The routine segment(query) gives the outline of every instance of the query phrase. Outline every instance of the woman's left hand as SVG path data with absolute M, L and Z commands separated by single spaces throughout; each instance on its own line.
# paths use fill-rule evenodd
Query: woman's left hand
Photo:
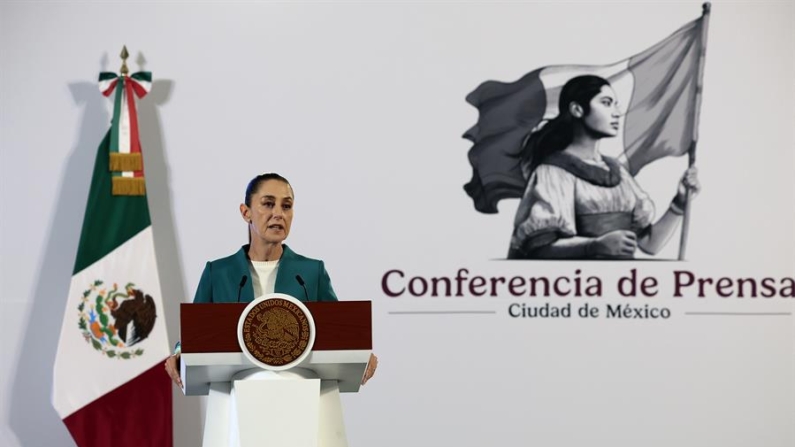
M 363 385 L 367 383 L 371 379 L 375 373 L 378 363 L 378 359 L 372 352 L 366 368 L 361 384 Z
M 698 176 L 698 171 L 695 166 L 691 166 L 684 173 L 678 187 L 677 195 L 683 198 L 689 189 L 690 193 L 689 199 L 693 198 L 699 193 L 701 188 Z

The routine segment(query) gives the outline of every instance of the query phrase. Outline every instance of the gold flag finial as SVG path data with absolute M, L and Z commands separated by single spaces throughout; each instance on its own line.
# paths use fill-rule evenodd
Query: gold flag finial
M 129 71 L 127 66 L 126 64 L 126 60 L 129 56 L 129 54 L 127 50 L 126 45 L 124 45 L 122 50 L 120 56 L 122 59 L 122 65 L 120 71 L 121 75 L 124 76 L 128 75 Z

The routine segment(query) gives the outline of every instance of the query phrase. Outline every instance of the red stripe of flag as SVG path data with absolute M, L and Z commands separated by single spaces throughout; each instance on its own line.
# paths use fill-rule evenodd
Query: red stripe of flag
M 65 418 L 64 422 L 78 447 L 173 447 L 172 384 L 170 379 L 163 369 L 162 362 L 157 362 L 154 366 L 140 375 L 102 396 Z M 93 375 L 103 373 L 95 370 L 86 372 L 85 381 L 91 381 Z
M 102 94 L 107 97 L 112 93 L 118 82 L 118 78 L 117 78 L 112 81 L 111 82 L 109 86 L 106 90 L 102 91 Z
M 130 153 L 141 153 L 141 147 L 139 137 L 137 115 L 133 91 L 138 84 L 127 77 L 124 84 L 126 90 L 130 124 Z M 138 171 L 134 171 L 134 177 L 143 177 L 143 170 Z

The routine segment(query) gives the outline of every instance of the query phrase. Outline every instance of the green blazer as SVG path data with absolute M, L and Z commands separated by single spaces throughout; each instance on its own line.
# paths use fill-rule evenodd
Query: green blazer
M 255 298 L 247 254 L 248 246 L 243 246 L 238 252 L 230 256 L 206 263 L 194 299 L 194 303 L 212 303 L 237 302 L 239 297 L 239 302 L 251 302 Z M 338 301 L 331 284 L 330 279 L 322 261 L 308 258 L 295 253 L 287 245 L 283 245 L 283 253 L 279 262 L 275 284 L 275 292 L 287 294 L 301 301 Z M 296 278 L 298 274 L 305 282 L 306 293 Z M 246 281 L 242 288 L 240 285 L 245 275 Z

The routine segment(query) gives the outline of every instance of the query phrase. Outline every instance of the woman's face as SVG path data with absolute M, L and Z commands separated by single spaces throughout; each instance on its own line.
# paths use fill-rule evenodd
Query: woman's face
M 286 183 L 275 179 L 262 182 L 251 198 L 251 203 L 250 207 L 241 204 L 241 211 L 244 218 L 248 221 L 252 236 L 252 243 L 256 237 L 267 243 L 282 243 L 289 235 L 293 214 L 293 197 L 292 188 Z
M 621 112 L 618 107 L 617 97 L 611 86 L 604 85 L 601 90 L 590 102 L 590 110 L 588 114 L 584 116 L 583 123 L 587 129 L 599 136 L 604 137 L 613 137 L 618 134 Z

